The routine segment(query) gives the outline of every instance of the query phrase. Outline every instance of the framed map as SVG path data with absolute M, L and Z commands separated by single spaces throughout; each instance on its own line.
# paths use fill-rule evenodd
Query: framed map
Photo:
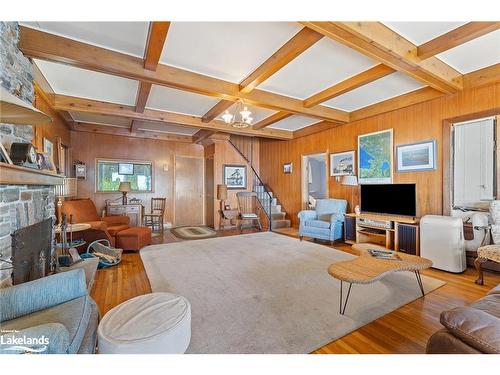
M 386 130 L 358 136 L 358 170 L 359 176 L 358 178 L 359 184 L 379 184 L 392 183 L 393 155 L 393 129 Z

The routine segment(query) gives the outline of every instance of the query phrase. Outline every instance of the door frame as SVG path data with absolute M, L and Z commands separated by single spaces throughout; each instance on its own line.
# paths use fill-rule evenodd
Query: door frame
M 329 197 L 329 164 L 328 159 L 329 150 L 323 151 L 301 154 L 301 209 L 308 210 L 308 164 L 307 162 L 309 157 L 316 156 L 324 155 L 325 163 L 326 196 Z

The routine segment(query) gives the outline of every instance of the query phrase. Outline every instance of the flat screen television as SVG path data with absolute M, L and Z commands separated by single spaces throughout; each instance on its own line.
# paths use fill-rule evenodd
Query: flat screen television
M 381 185 L 361 185 L 361 211 L 366 212 L 416 217 L 416 184 L 383 184 Z

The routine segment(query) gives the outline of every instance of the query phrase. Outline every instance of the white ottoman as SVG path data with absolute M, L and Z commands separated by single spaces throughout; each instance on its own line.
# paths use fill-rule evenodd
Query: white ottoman
M 191 335 L 191 313 L 190 304 L 184 297 L 169 293 L 153 293 L 133 298 L 117 306 L 104 315 L 98 327 L 98 352 L 102 354 L 183 354 L 189 346 Z

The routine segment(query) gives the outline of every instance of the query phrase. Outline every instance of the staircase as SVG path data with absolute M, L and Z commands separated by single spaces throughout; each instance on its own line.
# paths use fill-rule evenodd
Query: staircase
M 273 193 L 262 181 L 256 170 L 254 168 L 252 163 L 253 149 L 253 141 L 247 137 L 231 135 L 229 142 L 240 155 L 247 161 L 254 176 L 253 180 L 252 191 L 257 193 L 257 197 L 270 223 L 270 230 L 281 228 L 286 228 L 291 226 L 291 221 L 286 218 L 286 213 L 283 208 L 278 199 Z

